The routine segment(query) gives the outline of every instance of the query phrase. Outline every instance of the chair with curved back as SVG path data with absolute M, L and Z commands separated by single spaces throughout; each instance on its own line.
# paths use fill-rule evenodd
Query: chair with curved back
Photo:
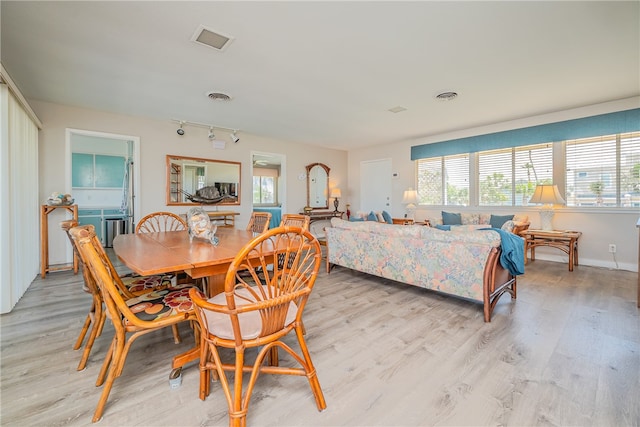
M 195 319 L 192 303 L 188 296 L 191 286 L 153 291 L 133 296 L 126 293 L 127 291 L 95 233 L 92 225 L 73 227 L 69 231 L 86 269 L 99 288 L 107 311 L 115 329 L 115 334 L 96 381 L 96 386 L 104 385 L 92 422 L 101 420 L 114 380 L 121 375 L 127 355 L 133 342 L 139 337 L 148 333 Z M 152 306 L 154 310 L 147 310 Z
M 135 233 L 147 233 L 165 231 L 174 231 L 185 230 L 187 229 L 187 225 L 186 221 L 174 213 L 161 211 L 152 213 L 145 216 L 138 222 L 135 229 Z
M 259 234 L 263 233 L 268 230 L 272 214 L 268 212 L 252 212 L 251 217 L 247 226 L 245 230 L 252 231 Z
M 106 313 L 103 307 L 103 300 L 100 290 L 90 274 L 78 252 L 75 242 L 70 233 L 71 229 L 78 226 L 78 221 L 74 220 L 61 221 L 60 225 L 67 235 L 81 266 L 83 277 L 83 290 L 92 295 L 92 303 L 82 328 L 73 348 L 78 351 L 87 336 L 82 356 L 76 370 L 81 371 L 85 369 L 94 343 L 96 338 L 101 335 L 105 321 Z M 139 294 L 157 290 L 177 287 L 174 274 L 161 274 L 150 276 L 143 276 L 133 273 L 119 275 L 123 286 L 121 292 L 127 298 L 132 298 Z M 173 330 L 175 344 L 181 343 L 181 339 L 176 326 Z
M 229 405 L 229 426 L 245 426 L 250 398 L 259 374 L 272 374 L 305 376 L 308 380 L 319 411 L 327 407 L 303 333 L 302 316 L 306 303 L 315 283 L 321 261 L 320 245 L 311 233 L 298 227 L 279 227 L 267 231 L 254 239 L 239 252 L 230 266 L 225 277 L 225 292 L 208 299 L 198 290 L 192 289 L 189 294 L 193 303 L 200 328 L 200 399 L 205 400 L 210 391 L 211 370 L 215 372 Z M 279 367 L 278 349 L 286 351 L 300 367 Z M 224 363 L 219 352 L 220 347 L 235 350 L 235 363 Z M 283 338 L 294 331 L 299 347 L 299 353 L 292 349 Z M 246 348 L 259 348 L 255 361 L 245 365 L 245 352 Z M 280 255 L 293 259 L 292 263 L 280 268 L 272 261 Z M 243 372 L 251 372 L 250 376 L 243 394 Z M 227 377 L 227 371 L 233 372 L 233 387 Z
M 77 350 L 81 347 L 87 332 L 90 332 L 85 345 L 81 359 L 76 370 L 81 371 L 85 369 L 93 344 L 96 338 L 101 335 L 104 324 L 106 315 L 103 309 L 103 299 L 96 283 L 90 275 L 89 271 L 85 266 L 78 252 L 74 241 L 69 231 L 71 229 L 78 226 L 78 221 L 74 220 L 67 220 L 60 223 L 61 227 L 66 233 L 70 241 L 74 252 L 77 256 L 80 263 L 83 277 L 83 290 L 92 295 L 92 301 L 91 306 L 79 335 L 72 349 Z M 88 331 L 91 326 L 91 332 Z
M 298 214 L 283 214 L 280 226 L 291 226 L 300 227 L 304 230 L 308 230 L 310 225 L 310 216 L 306 215 Z

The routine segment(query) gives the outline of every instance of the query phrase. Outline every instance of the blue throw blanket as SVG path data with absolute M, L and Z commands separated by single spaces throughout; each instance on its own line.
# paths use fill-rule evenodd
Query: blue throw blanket
M 524 260 L 524 240 L 520 237 L 508 231 L 497 228 L 486 228 L 482 230 L 492 230 L 498 232 L 501 237 L 501 246 L 502 252 L 500 258 L 500 264 L 514 276 L 521 275 L 525 273 Z

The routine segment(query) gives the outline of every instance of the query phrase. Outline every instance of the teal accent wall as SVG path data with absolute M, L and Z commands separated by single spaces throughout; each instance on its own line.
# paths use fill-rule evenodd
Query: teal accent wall
M 434 157 L 476 152 L 480 151 L 513 147 L 549 142 L 553 142 L 638 131 L 640 130 L 640 108 L 554 123 L 476 136 L 420 145 L 411 147 L 411 160 Z

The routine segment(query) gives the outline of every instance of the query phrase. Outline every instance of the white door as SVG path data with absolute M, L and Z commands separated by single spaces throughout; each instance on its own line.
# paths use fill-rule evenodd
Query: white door
M 392 170 L 391 159 L 379 159 L 381 160 L 365 161 L 361 162 L 360 169 L 360 210 L 364 212 L 377 211 L 381 211 L 385 210 L 390 213 L 391 201 L 392 179 Z

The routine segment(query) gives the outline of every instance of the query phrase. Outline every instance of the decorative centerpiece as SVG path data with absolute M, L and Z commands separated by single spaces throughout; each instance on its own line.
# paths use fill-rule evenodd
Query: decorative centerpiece
M 72 198 L 71 194 L 66 194 L 57 192 L 53 192 L 47 200 L 47 204 L 54 206 L 58 205 L 65 206 L 71 205 L 74 203 L 74 199 Z
M 203 239 L 208 241 L 214 245 L 218 245 L 219 239 L 214 235 L 217 230 L 217 226 L 211 222 L 207 213 L 200 207 L 189 208 L 187 215 L 188 230 L 191 243 L 195 237 L 196 238 Z

